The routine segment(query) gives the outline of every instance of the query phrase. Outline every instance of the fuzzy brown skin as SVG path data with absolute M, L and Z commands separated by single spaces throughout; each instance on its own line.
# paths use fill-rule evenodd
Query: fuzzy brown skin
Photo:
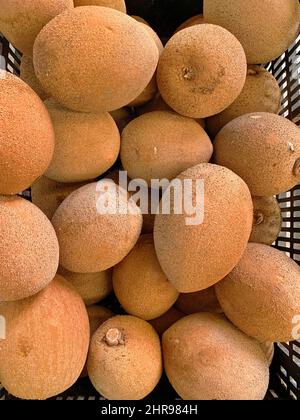
M 196 313 L 204 312 L 213 313 L 221 313 L 223 312 L 217 299 L 214 287 L 211 287 L 207 289 L 199 292 L 188 294 L 181 294 L 176 302 L 175 307 L 184 313 L 188 315 Z
M 267 392 L 269 381 L 269 371 L 266 357 L 258 343 L 245 335 L 228 322 L 224 316 L 215 314 L 195 314 L 181 319 L 163 334 L 163 349 L 165 369 L 170 382 L 183 400 L 262 400 Z
M 300 268 L 294 261 L 281 252 L 265 245 L 250 243 L 242 259 L 233 271 L 221 282 L 216 287 L 217 297 L 226 315 L 240 330 L 262 342 L 287 342 L 293 340 L 294 319 L 300 312 Z
M 45 174 L 49 178 L 57 182 L 63 182 L 67 183 L 87 181 L 96 178 L 104 173 L 113 166 L 118 157 L 120 149 L 120 134 L 118 128 L 111 115 L 107 113 L 90 114 L 71 111 L 64 108 L 54 101 L 50 100 L 45 102 L 47 108 L 51 117 L 55 133 L 55 147 L 53 157 L 50 165 Z
M 300 129 L 292 122 L 278 115 L 267 113 L 253 113 L 237 118 L 229 123 L 219 132 L 214 143 L 215 158 L 215 162 L 230 169 L 241 177 L 247 184 L 253 196 L 270 196 L 279 194 L 287 191 L 293 188 L 300 180 Z
M 0 0 L 0 8 L 1 12 L 0 21 L 0 30 L 7 39 L 18 49 L 23 53 L 32 57 L 34 42 L 39 33 L 46 24 L 65 10 L 74 8 L 73 0 L 8 0 Z
M 267 343 L 262 343 L 261 346 L 262 350 L 264 351 L 268 361 L 269 366 L 271 366 L 273 361 L 275 351 L 275 347 L 274 343 L 270 342 L 265 342 Z
M 43 101 L 47 99 L 49 97 L 48 96 L 44 91 L 42 87 L 35 74 L 33 64 L 32 58 L 29 56 L 23 55 L 21 60 L 20 73 L 20 78 L 33 89 L 36 93 Z
M 247 69 L 245 53 L 239 41 L 229 32 L 219 26 L 203 24 L 194 26 L 183 30 L 174 35 L 167 44 L 159 62 L 157 76 L 158 88 L 165 102 L 178 113 L 193 118 L 205 118 L 221 112 L 234 102 L 241 92 L 245 83 Z
M 143 219 L 141 214 L 135 204 L 130 205 L 135 214 L 99 214 L 96 206 L 101 193 L 96 191 L 97 183 L 92 183 L 81 188 L 70 195 L 57 210 L 52 220 L 55 229 L 57 234 L 60 246 L 60 264 L 70 271 L 80 273 L 97 273 L 108 269 L 119 263 L 132 250 L 140 235 Z M 117 188 L 117 194 L 124 205 L 127 203 L 127 197 L 119 193 Z M 113 199 L 116 200 L 116 195 L 113 193 Z
M 183 171 L 199 163 L 209 162 L 213 152 L 213 146 L 208 136 L 199 124 L 189 118 L 183 117 L 172 112 L 158 111 L 142 115 L 128 124 L 122 134 L 121 151 L 121 158 L 123 166 L 128 172 L 129 178 L 141 178 L 147 181 L 150 187 L 152 179 L 161 179 L 165 178 L 172 180 Z
M 133 118 L 133 114 L 129 108 L 127 108 L 123 107 L 118 110 L 110 112 L 110 114 L 113 118 L 119 129 L 119 130 L 121 134 L 123 130 L 126 126 Z
M 175 32 L 176 33 L 182 30 L 190 27 L 196 25 L 200 24 L 204 24 L 205 23 L 204 18 L 202 14 L 200 14 L 192 17 L 184 22 L 179 26 Z
M 161 337 L 164 333 L 166 331 L 174 324 L 178 321 L 185 316 L 185 314 L 181 312 L 174 307 L 170 308 L 166 313 L 159 317 L 148 322 L 150 322 L 150 323 L 154 328 Z
M 109 270 L 97 273 L 89 273 L 83 274 L 77 273 L 73 273 L 63 268 L 59 268 L 59 272 L 64 278 L 70 282 L 82 298 L 87 307 L 95 304 L 99 302 L 109 296 L 113 290 L 112 281 L 112 274 L 111 270 Z
M 59 248 L 57 238 L 54 230 L 51 224 L 45 215 L 35 206 L 29 202 L 17 196 L 9 197 L 0 196 L 0 253 L 1 257 L 0 278 L 0 301 L 13 301 L 25 298 L 33 295 L 37 293 L 49 284 L 55 276 L 57 270 L 59 257 Z
M 124 0 L 74 0 L 74 5 L 75 7 L 84 6 L 90 6 L 90 5 L 106 7 L 112 8 L 124 13 L 126 13 L 126 5 Z
M 177 291 L 169 281 L 163 272 L 158 262 L 155 251 L 153 239 L 153 235 L 143 235 L 129 255 L 118 265 L 114 268 L 113 275 L 113 288 L 118 299 L 125 311 L 130 314 L 146 320 L 154 319 L 162 315 L 170 309 L 176 301 L 179 295 Z
M 208 119 L 207 122 L 207 130 L 213 139 L 225 125 L 236 118 L 249 113 L 258 112 L 266 112 L 278 114 L 281 106 L 281 92 L 277 81 L 272 74 L 263 68 L 258 66 L 249 66 L 245 85 L 241 93 L 234 103 L 221 113 Z
M 156 69 L 158 58 L 158 51 L 156 45 L 142 25 L 123 13 L 113 9 L 96 6 L 86 6 L 67 11 L 54 19 L 39 33 L 34 46 L 34 65 L 36 74 L 46 92 L 67 108 L 82 112 L 103 112 L 116 110 L 126 105 L 139 96 L 150 81 Z
M 75 383 L 83 368 L 87 354 L 89 342 L 89 325 L 87 313 L 81 298 L 63 277 L 57 276 L 53 282 L 45 289 L 35 296 L 18 302 L 0 303 L 0 312 L 5 317 L 7 324 L 7 336 L 5 340 L 0 340 L 0 373 L 2 385 L 14 396 L 24 399 L 36 399 L 43 400 L 57 395 L 65 391 Z
M 103 324 L 94 335 L 92 339 L 88 360 L 88 370 L 89 376 L 94 386 L 101 395 L 110 400 L 140 400 L 147 396 L 156 386 L 161 378 L 162 370 L 162 359 L 160 341 L 158 336 L 152 326 L 145 321 L 131 316 L 116 316 Z
M 48 112 L 43 103 L 33 90 L 17 77 L 0 70 L 0 107 L 1 111 L 0 128 L 0 142 L 1 146 L 0 155 L 0 194 L 14 194 L 19 193 L 31 186 L 31 184 L 45 172 L 51 161 L 53 155 L 55 138 L 52 123 Z
M 282 218 L 281 209 L 278 202 L 275 197 L 253 197 L 254 211 L 254 216 L 252 232 L 250 238 L 249 242 L 260 243 L 267 245 L 271 245 L 275 242 L 279 235 L 281 231 L 282 225 Z
M 186 224 L 186 214 L 179 215 L 174 213 L 173 207 L 170 215 L 160 214 L 156 216 L 154 232 L 155 246 L 159 261 L 170 282 L 182 293 L 191 293 L 206 289 L 219 281 L 233 269 L 243 254 L 251 233 L 253 217 L 253 206 L 249 190 L 246 185 L 237 175 L 225 168 L 209 164 L 201 164 L 184 172 L 179 176 L 179 180 L 189 179 L 194 180 L 204 180 L 204 220 L 202 224 L 190 226 Z
M 260 0 L 251 0 L 246 2 L 242 0 L 227 0 L 225 3 L 218 0 L 204 0 L 204 17 L 206 22 L 222 26 L 231 32 L 238 38 L 246 52 L 247 60 L 249 64 L 263 64 L 273 60 L 285 52 L 295 39 L 299 30 L 299 5 L 298 0 L 276 0 L 264 2 Z

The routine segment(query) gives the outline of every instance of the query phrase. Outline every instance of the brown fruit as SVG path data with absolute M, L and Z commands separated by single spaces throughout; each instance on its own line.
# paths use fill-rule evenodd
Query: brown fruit
M 13 395 L 21 399 L 41 400 L 55 396 L 63 392 L 73 385 L 80 375 L 86 359 L 89 341 L 89 330 L 88 317 L 82 300 L 69 284 L 62 277 L 58 276 L 45 290 L 34 296 L 17 302 L 0 303 L 0 312 L 6 319 L 7 335 L 5 340 L 0 340 L 0 374 L 2 385 Z
M 219 281 L 232 270 L 244 253 L 251 232 L 253 216 L 253 207 L 250 193 L 246 185 L 237 175 L 225 168 L 209 164 L 201 164 L 184 172 L 177 178 L 181 181 L 190 180 L 193 186 L 192 198 L 197 204 L 196 216 L 187 213 L 179 214 L 174 214 L 174 192 L 171 190 L 171 214 L 158 214 L 155 221 L 154 236 L 156 250 L 159 261 L 170 282 L 182 293 L 191 293 L 206 289 Z M 196 183 L 197 179 L 204 188 L 204 197 L 201 193 L 196 195 Z M 204 203 L 204 214 L 202 207 Z M 187 196 L 191 195 L 187 192 Z
M 158 50 L 150 36 L 141 24 L 125 14 L 114 9 L 95 6 L 86 6 L 67 11 L 54 19 L 39 33 L 34 46 L 34 65 L 36 74 L 46 92 L 64 106 L 75 111 L 88 112 L 102 112 L 116 110 L 126 105 L 136 98 L 143 91 L 150 81 L 155 71 L 158 60 Z
M 274 343 L 271 342 L 261 343 L 261 347 L 265 354 L 267 358 L 269 366 L 271 366 L 273 361 L 275 351 L 275 347 Z
M 281 231 L 282 224 L 282 220 L 281 209 L 275 197 L 253 197 L 254 211 L 254 216 L 252 232 L 250 238 L 250 242 L 261 243 L 267 245 L 271 245 L 275 242 L 279 235 Z
M 202 291 L 189 294 L 181 294 L 176 302 L 175 307 L 183 313 L 188 315 L 196 313 L 204 312 L 213 313 L 221 313 L 223 312 L 217 299 L 216 294 L 214 287 L 211 287 Z
M 178 113 L 193 118 L 205 118 L 221 112 L 234 102 L 241 92 L 245 83 L 247 69 L 245 53 L 239 41 L 229 32 L 219 26 L 203 24 L 194 26 L 183 30 L 174 35 L 167 44 L 159 62 L 157 74 L 158 88 L 165 102 Z
M 133 119 L 133 117 L 132 113 L 129 108 L 125 108 L 125 107 L 118 110 L 110 112 L 110 113 L 118 127 L 121 134 L 126 125 Z
M 0 280 L 0 301 L 13 301 L 26 298 L 37 293 L 48 285 L 54 277 L 57 271 L 59 256 L 59 249 L 58 242 L 53 227 L 45 215 L 35 206 L 29 202 L 17 196 L 9 197 L 1 196 L 0 201 L 0 253 L 1 257 Z
M 159 381 L 162 373 L 162 361 L 160 341 L 158 336 L 152 326 L 145 321 L 131 316 L 117 316 L 107 321 L 97 330 L 92 339 L 88 361 L 88 370 L 89 376 L 94 386 L 101 395 L 110 400 L 139 400 L 144 398 L 155 388 Z
M 176 309 L 176 308 L 172 307 L 173 308 L 169 309 L 166 313 L 159 317 L 148 322 L 150 322 L 150 323 L 160 336 L 162 336 L 164 332 L 168 330 L 174 323 L 185 316 L 186 315 Z
M 300 180 L 300 130 L 294 123 L 280 116 L 268 113 L 255 113 L 242 116 L 232 121 L 221 130 L 216 138 L 214 145 L 215 155 L 215 162 L 230 169 L 241 177 L 247 184 L 253 196 L 270 196 L 279 194 L 287 191 L 294 187 Z
M 163 336 L 163 350 L 165 369 L 170 382 L 183 400 L 262 400 L 267 392 L 269 381 L 269 371 L 266 357 L 258 343 L 241 332 L 228 322 L 224 316 L 215 314 L 194 314 L 180 320 L 169 329 Z
M 25 83 L 31 87 L 42 100 L 46 100 L 48 96 L 47 95 L 43 90 L 43 89 L 35 74 L 33 64 L 32 57 L 23 55 L 22 60 L 21 58 L 20 73 L 20 77 Z
M 127 257 L 118 265 L 114 268 L 113 275 L 113 288 L 118 299 L 125 311 L 130 314 L 146 320 L 154 319 L 162 315 L 173 306 L 179 295 L 175 288 L 170 283 L 161 269 L 156 256 L 152 235 L 145 235 L 140 238 L 135 247 Z
M 121 12 L 126 13 L 126 5 L 124 0 L 74 0 L 74 5 L 75 7 L 82 6 L 92 6 L 90 5 L 98 6 L 107 7 L 118 10 Z
M 300 268 L 294 261 L 281 252 L 265 245 L 250 243 L 242 259 L 233 271 L 222 281 L 216 287 L 217 297 L 226 315 L 240 330 L 262 342 L 285 342 L 294 340 L 295 317 L 300 314 Z
M 176 33 L 182 30 L 190 27 L 196 25 L 200 24 L 204 24 L 205 22 L 202 14 L 201 14 L 194 16 L 190 18 L 184 22 L 179 26 L 175 32 Z
M 14 194 L 19 193 L 31 186 L 32 183 L 44 173 L 49 165 L 53 155 L 55 138 L 53 128 L 49 114 L 43 103 L 33 90 L 17 77 L 6 72 L 0 70 L 0 107 L 1 111 L 0 130 L 0 194 Z

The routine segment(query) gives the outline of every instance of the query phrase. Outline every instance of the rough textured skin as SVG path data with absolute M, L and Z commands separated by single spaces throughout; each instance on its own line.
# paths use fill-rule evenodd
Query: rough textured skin
M 129 108 L 127 108 L 123 107 L 118 110 L 110 112 L 110 114 L 113 118 L 117 125 L 119 129 L 119 130 L 121 134 L 123 130 L 126 126 L 133 118 L 133 114 Z
M 273 76 L 273 75 L 263 68 L 258 66 L 249 66 L 245 85 L 241 93 L 234 103 L 221 113 L 208 119 L 207 122 L 207 130 L 213 139 L 225 125 L 236 118 L 249 113 L 260 112 L 266 112 L 278 114 L 281 106 L 281 92 L 277 81 Z
M 58 183 L 47 178 L 43 176 L 34 183 L 31 188 L 31 193 L 32 203 L 39 207 L 47 217 L 51 220 L 53 216 L 57 209 L 68 196 L 73 192 L 86 184 L 82 183 L 74 183 L 70 184 L 62 183 Z
M 247 68 L 245 54 L 241 45 L 235 37 L 223 28 L 213 25 L 202 24 L 194 26 L 183 30 L 174 35 L 167 44 L 159 62 L 157 74 L 158 88 L 165 102 L 178 113 L 193 118 L 205 118 L 221 112 L 234 102 L 241 92 L 245 83 Z
M 141 178 L 145 180 L 151 185 L 151 179 L 161 179 L 165 178 L 172 180 L 183 171 L 199 163 L 209 162 L 213 152 L 213 146 L 208 136 L 202 127 L 195 121 L 189 118 L 178 115 L 172 112 L 162 111 L 157 111 L 142 115 L 128 124 L 122 134 L 121 151 L 121 158 L 123 166 L 128 172 L 129 178 Z
M 102 112 L 116 110 L 126 105 L 136 98 L 143 91 L 150 81 L 156 69 L 158 58 L 158 51 L 152 39 L 142 25 L 124 13 L 108 8 L 96 6 L 84 6 L 65 12 L 57 17 L 44 27 L 37 38 L 34 47 L 34 65 L 36 74 L 46 92 L 64 106 L 76 111 L 89 112 Z
M 54 154 L 50 165 L 46 172 L 46 176 L 51 179 L 58 182 L 80 182 L 90 180 L 96 178 L 104 173 L 113 166 L 118 157 L 120 149 L 120 134 L 117 126 L 112 117 L 109 113 L 81 113 L 68 110 L 51 100 L 44 102 L 50 114 L 54 128 L 55 134 L 55 145 Z
M 0 142 L 1 146 L 0 151 L 0 194 L 14 194 L 19 193 L 31 186 L 31 184 L 45 172 L 50 163 L 53 154 L 55 137 L 53 128 L 49 114 L 43 103 L 33 90 L 17 77 L 0 70 Z
M 162 362 L 161 347 L 159 338 L 152 326 L 145 321 L 131 316 L 116 316 L 103 324 L 94 335 L 92 339 L 88 361 L 88 370 L 89 376 L 94 386 L 101 395 L 110 400 L 140 400 L 147 396 L 156 386 L 161 378 L 162 370 Z M 116 346 L 109 345 L 106 339 L 106 334 L 113 329 L 115 329 L 120 332 L 120 341 Z
M 112 274 L 111 270 L 109 270 L 97 273 L 90 273 L 83 274 L 77 273 L 73 273 L 63 268 L 59 268 L 59 272 L 64 278 L 70 282 L 82 298 L 87 307 L 95 304 L 106 298 L 113 290 L 112 281 Z
M 1 12 L 0 19 L 0 32 L 18 49 L 23 53 L 32 57 L 32 52 L 35 39 L 44 26 L 55 17 L 67 9 L 70 9 L 74 7 L 73 0 L 4 0 L 0 0 L 0 8 Z
M 162 336 L 164 332 L 168 330 L 174 323 L 185 316 L 185 314 L 184 314 L 175 308 L 173 306 L 171 309 L 161 316 L 157 318 L 150 321 L 149 320 L 150 323 L 154 328 L 160 336 Z
M 233 271 L 221 282 L 216 287 L 217 296 L 226 316 L 242 331 L 262 342 L 286 342 L 294 340 L 293 331 L 295 325 L 294 318 L 300 314 L 300 268 L 294 261 L 281 252 L 265 245 L 250 243 L 242 259 Z
M 47 286 L 53 279 L 56 273 L 58 267 L 59 251 L 58 241 L 53 228 L 46 216 L 35 206 L 29 202 L 17 196 L 11 197 L 0 196 L 0 253 L 1 257 L 0 274 L 0 301 L 12 301 L 22 299 L 33 295 Z
M 228 322 L 224 316 L 215 314 L 194 314 L 182 319 L 172 326 L 163 336 L 163 350 L 165 369 L 170 382 L 183 400 L 262 400 L 267 392 L 269 381 L 269 371 L 266 358 L 258 342 L 245 335 Z
M 215 158 L 215 162 L 230 169 L 241 177 L 247 184 L 253 196 L 270 196 L 279 194 L 287 191 L 293 188 L 300 180 L 300 129 L 292 122 L 278 115 L 267 113 L 253 113 L 237 118 L 229 123 L 219 132 L 214 143 Z
M 221 313 L 223 312 L 217 299 L 216 294 L 214 287 L 211 287 L 202 291 L 189 294 L 181 294 L 176 302 L 175 307 L 180 311 L 188 315 L 196 313 L 204 312 L 211 313 Z
M 143 219 L 140 211 L 135 204 L 127 199 L 127 193 L 116 187 L 116 194 L 113 192 L 109 192 L 104 197 L 115 201 L 119 199 L 121 203 L 121 209 L 129 202 L 129 206 L 132 211 L 130 214 L 122 214 L 118 211 L 117 214 L 102 214 L 97 212 L 97 205 L 102 193 L 96 191 L 97 183 L 92 183 L 81 188 L 70 195 L 61 205 L 56 212 L 52 220 L 55 229 L 59 240 L 61 257 L 60 264 L 69 271 L 81 273 L 97 273 L 108 269 L 119 263 L 132 250 L 138 239 L 141 231 Z
M 74 3 L 75 7 L 82 6 L 90 6 L 90 5 L 107 7 L 115 9 L 120 11 L 121 12 L 126 13 L 126 5 L 124 0 L 74 0 Z
M 49 97 L 48 96 L 44 91 L 42 87 L 35 74 L 33 64 L 32 58 L 29 56 L 23 55 L 21 60 L 20 73 L 20 78 L 33 89 L 36 93 L 41 99 L 41 100 L 45 100 Z
M 261 343 L 261 347 L 265 354 L 267 358 L 269 366 L 271 366 L 273 361 L 275 350 L 275 348 L 274 343 L 270 342 L 265 342 L 267 343 Z
M 297 36 L 299 29 L 299 5 L 298 0 L 274 0 L 270 1 L 252 0 L 246 2 L 243 0 L 226 0 L 226 2 L 217 0 L 204 0 L 204 17 L 206 22 L 222 26 L 234 34 L 239 40 L 245 49 L 247 60 L 249 64 L 257 64 L 266 63 L 273 60 L 279 56 L 290 46 Z
M 202 14 L 198 15 L 197 15 L 193 17 L 192 17 L 181 24 L 177 29 L 175 33 L 176 33 L 182 30 L 190 27 L 196 25 L 200 24 L 204 24 L 205 22 Z
M 171 308 L 176 301 L 179 295 L 177 291 L 168 280 L 159 265 L 155 251 L 153 239 L 153 235 L 143 235 L 129 255 L 118 265 L 114 268 L 113 275 L 113 288 L 118 299 L 125 311 L 130 314 L 146 320 L 154 319 L 162 315 Z
M 171 215 L 160 214 L 156 216 L 154 232 L 155 246 L 159 261 L 170 282 L 182 293 L 191 293 L 206 289 L 219 281 L 231 271 L 242 256 L 250 236 L 253 218 L 253 207 L 250 193 L 245 183 L 236 175 L 225 168 L 209 164 L 201 164 L 182 173 L 177 179 L 182 180 L 188 179 L 204 181 L 204 220 L 202 224 L 186 225 L 186 212 L 181 215 L 174 214 L 173 198 L 171 198 Z M 194 188 L 193 195 L 196 199 L 195 188 L 195 182 L 193 182 Z
M 252 231 L 249 242 L 260 243 L 267 245 L 271 245 L 275 242 L 281 231 L 282 225 L 282 220 L 281 209 L 275 197 L 253 197 L 254 211 L 254 218 Z
M 0 340 L 0 375 L 2 384 L 12 395 L 24 399 L 37 399 L 41 400 L 55 396 L 63 392 L 73 385 L 79 377 L 84 365 L 88 351 L 89 339 L 89 326 L 87 313 L 81 298 L 68 283 L 58 275 L 53 282 L 45 289 L 35 296 L 18 302 L 0 303 L 0 313 L 6 318 L 7 326 L 7 335 L 6 340 Z

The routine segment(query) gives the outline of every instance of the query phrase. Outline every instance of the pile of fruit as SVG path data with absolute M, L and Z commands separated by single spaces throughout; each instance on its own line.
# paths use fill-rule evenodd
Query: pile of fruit
M 300 315 L 300 269 L 295 262 L 271 246 L 281 232 L 282 218 L 275 196 L 293 188 L 300 180 L 300 130 L 295 124 L 279 115 L 281 100 L 279 84 L 263 65 L 283 54 L 297 37 L 299 30 L 299 0 L 226 0 L 204 0 L 204 14 L 185 22 L 164 46 L 155 31 L 140 17 L 127 15 L 124 0 L 0 0 L 0 31 L 22 54 L 21 79 L 2 70 L 0 75 L 0 316 L 5 325 L 5 337 L 0 337 L 0 381 L 10 394 L 23 399 L 44 399 L 59 395 L 87 374 L 98 392 L 108 400 L 143 399 L 155 389 L 164 371 L 176 392 L 185 400 L 263 399 L 268 388 L 274 343 L 294 340 L 295 321 Z M 129 178 L 145 180 L 150 190 L 152 179 L 202 180 L 204 184 L 204 218 L 201 224 L 186 224 L 187 212 L 177 213 L 173 201 L 170 214 L 143 214 L 128 192 L 121 188 L 116 167 L 128 171 Z M 116 186 L 109 198 L 131 208 L 131 212 L 100 213 L 96 204 L 101 194 L 96 181 L 108 177 Z M 113 292 L 120 303 L 120 313 L 114 313 L 100 303 Z M 32 194 L 32 204 L 19 195 L 29 188 Z

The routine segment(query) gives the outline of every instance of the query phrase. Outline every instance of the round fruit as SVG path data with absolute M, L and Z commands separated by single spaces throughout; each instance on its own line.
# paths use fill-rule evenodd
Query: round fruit
M 215 287 L 211 287 L 207 289 L 199 292 L 185 294 L 181 294 L 176 302 L 175 307 L 184 313 L 188 315 L 196 313 L 204 312 L 213 313 L 222 313 L 222 310 L 216 296 Z
M 261 342 L 288 342 L 294 339 L 295 320 L 300 313 L 300 268 L 294 261 L 281 252 L 265 245 L 250 243 L 242 259 L 233 271 L 221 282 L 216 287 L 217 296 L 226 316 L 241 330 L 250 336 L 255 338 Z
M 133 119 L 133 117 L 132 113 L 129 108 L 127 108 L 123 107 L 118 110 L 110 112 L 110 113 L 118 127 L 121 134 L 126 125 Z
M 97 330 L 92 339 L 88 361 L 88 370 L 89 376 L 94 386 L 101 395 L 110 400 L 140 400 L 147 396 L 157 386 L 162 374 L 162 361 L 160 341 L 158 336 L 152 326 L 145 321 L 131 316 L 117 316 L 107 321 Z
M 245 54 L 241 45 L 235 37 L 228 31 L 218 26 L 204 24 L 194 26 L 183 30 L 174 35 L 167 44 L 159 62 L 157 77 L 159 91 L 167 104 L 178 113 L 193 118 L 205 118 L 219 113 L 231 105 L 240 94 L 245 83 L 247 68 Z
M 267 358 L 270 367 L 272 364 L 275 352 L 275 347 L 274 343 L 271 342 L 261 343 L 261 347 L 265 354 Z
M 47 99 L 47 96 L 42 87 L 35 74 L 33 64 L 32 57 L 23 55 L 22 60 L 21 58 L 20 73 L 20 78 L 35 91 L 38 96 L 43 100 Z
M 190 27 L 196 25 L 200 24 L 204 24 L 205 22 L 202 14 L 198 15 L 197 15 L 190 18 L 181 24 L 177 29 L 175 33 L 176 33 L 182 30 Z
M 75 7 L 84 6 L 92 6 L 90 5 L 112 8 L 120 11 L 121 12 L 126 13 L 126 5 L 124 0 L 74 0 L 74 3 Z
M 242 116 L 232 121 L 223 128 L 217 136 L 214 144 L 215 152 L 215 162 L 230 169 L 242 178 L 247 184 L 253 196 L 270 196 L 279 194 L 287 191 L 293 188 L 300 180 L 300 129 L 292 122 L 278 115 L 267 113 L 255 113 Z
M 143 91 L 150 81 L 156 69 L 158 58 L 158 51 L 155 44 L 143 26 L 127 15 L 114 9 L 96 6 L 85 6 L 66 11 L 46 25 L 37 37 L 34 47 L 34 65 L 36 74 L 46 92 L 64 106 L 76 111 L 87 112 L 102 112 L 116 110 L 126 105 L 136 98 Z
M 250 238 L 250 242 L 261 243 L 267 245 L 271 245 L 275 242 L 279 235 L 281 231 L 282 225 L 282 220 L 281 209 L 275 197 L 253 197 L 254 211 L 253 229 Z
M 173 307 L 166 312 L 166 313 L 159 317 L 150 321 L 150 323 L 154 328 L 160 336 L 162 336 L 164 332 L 168 330 L 174 323 L 185 316 L 186 315 L 179 311 L 175 308 Z

